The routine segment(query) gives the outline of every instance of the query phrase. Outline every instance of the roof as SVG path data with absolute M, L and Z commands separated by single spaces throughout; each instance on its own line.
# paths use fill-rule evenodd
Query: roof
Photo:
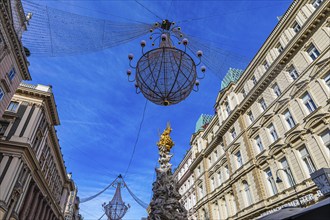
M 244 70 L 239 69 L 229 68 L 228 72 L 227 73 L 221 83 L 221 90 L 222 90 L 228 86 L 231 82 L 237 82 L 241 75 L 242 75 L 243 71 Z
M 213 117 L 213 115 L 210 115 L 202 114 L 199 118 L 196 123 L 195 132 L 195 133 L 201 129 L 205 129 L 205 127 L 209 124 Z

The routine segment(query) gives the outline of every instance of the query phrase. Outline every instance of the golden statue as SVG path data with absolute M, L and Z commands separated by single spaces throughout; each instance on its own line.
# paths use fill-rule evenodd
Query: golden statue
M 163 133 L 161 134 L 159 142 L 157 144 L 158 147 L 166 147 L 167 151 L 170 151 L 173 146 L 174 146 L 174 142 L 172 140 L 170 136 L 170 134 L 172 130 L 170 126 L 170 123 L 167 123 L 167 126 Z

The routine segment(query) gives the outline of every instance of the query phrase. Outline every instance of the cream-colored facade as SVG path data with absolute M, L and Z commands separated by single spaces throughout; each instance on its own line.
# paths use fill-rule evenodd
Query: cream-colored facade
M 215 105 L 216 113 L 206 128 L 198 131 L 191 137 L 191 148 L 175 172 L 179 182 L 182 200 L 189 212 L 189 219 L 253 219 L 270 213 L 284 206 L 299 205 L 297 197 L 305 207 L 321 199 L 322 195 L 310 178 L 310 173 L 321 168 L 330 167 L 330 125 L 330 26 L 329 14 L 330 2 L 318 0 L 294 0 L 264 44 L 237 81 L 231 83 L 219 92 Z M 189 195 L 196 195 L 196 203 L 189 203 Z M 187 185 L 188 179 L 193 178 L 192 186 Z M 276 183 L 277 177 L 281 178 L 284 182 Z
M 21 41 L 22 34 L 26 29 L 27 21 L 30 15 L 26 16 L 25 14 L 20 0 L 1 0 L 0 3 L 0 120 L 11 99 L 22 80 L 32 80 L 28 68 L 28 62 L 26 56 L 26 54 Z
M 69 196 L 74 192 L 73 196 L 75 200 L 77 190 L 70 174 L 68 177 L 57 137 L 55 127 L 59 122 L 54 96 L 50 86 L 38 85 L 21 84 L 17 90 L 0 121 L 0 187 L 0 220 L 15 220 L 19 219 L 30 220 L 64 220 L 65 212 L 69 203 Z

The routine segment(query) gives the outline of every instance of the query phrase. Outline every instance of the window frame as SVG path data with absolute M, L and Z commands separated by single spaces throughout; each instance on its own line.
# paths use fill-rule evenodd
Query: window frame
M 278 97 L 282 94 L 282 93 L 280 88 L 278 84 L 276 83 L 274 83 L 272 87 L 273 91 L 277 98 Z
M 301 25 L 296 21 L 295 21 L 292 26 L 293 31 L 297 34 L 299 31 L 300 33 L 301 27 Z
M 306 109 L 307 109 L 308 113 L 309 114 L 310 114 L 316 110 L 317 108 L 317 106 L 314 101 L 309 92 L 308 91 L 304 93 L 301 97 L 302 102 Z M 307 97 L 309 98 L 305 100 L 305 97 Z
M 0 101 L 2 101 L 4 99 L 5 95 L 6 94 L 4 89 L 3 88 L 1 84 L 0 87 Z
M 289 128 L 290 129 L 291 129 L 296 126 L 296 123 L 289 109 L 287 109 L 287 110 L 283 112 L 283 115 L 287 125 Z
M 278 140 L 279 138 L 279 136 L 273 123 L 271 123 L 268 127 L 269 132 L 271 137 L 272 137 L 272 141 L 274 142 Z
M 6 109 L 7 111 L 16 113 L 17 112 L 20 105 L 20 103 L 16 101 L 11 101 L 8 105 Z M 11 105 L 15 103 L 15 105 L 11 106 Z M 16 108 L 13 108 L 14 107 Z
M 16 75 L 16 71 L 14 67 L 12 67 L 8 73 L 9 74 L 7 74 L 10 81 L 11 82 L 12 82 Z
M 316 47 L 314 43 L 309 43 L 311 44 L 307 47 L 306 51 L 309 56 L 312 60 L 313 61 L 317 59 L 320 55 L 321 54 L 317 48 Z
M 290 76 L 293 80 L 297 79 L 299 76 L 298 72 L 293 64 L 289 66 L 288 71 L 288 72 Z
M 259 153 L 263 151 L 264 149 L 264 148 L 260 135 L 257 135 L 254 139 L 256 145 L 259 152 Z
M 268 107 L 264 99 L 265 98 L 261 98 L 260 100 L 259 98 L 259 103 L 261 107 L 261 109 L 265 111 L 267 108 Z

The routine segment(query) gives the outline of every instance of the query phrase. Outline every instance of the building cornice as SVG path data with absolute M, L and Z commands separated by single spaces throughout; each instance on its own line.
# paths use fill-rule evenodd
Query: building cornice
M 304 42 L 302 39 L 306 39 L 311 33 L 313 29 L 315 29 L 317 24 L 318 24 L 327 17 L 326 14 L 329 13 L 329 9 L 330 2 L 327 4 L 322 4 L 322 10 L 318 13 L 314 13 L 306 22 L 302 29 L 289 43 L 286 48 L 291 48 L 287 53 L 283 53 L 277 57 L 269 68 L 266 72 L 248 94 L 247 96 L 233 111 L 220 127 L 216 134 L 223 136 L 234 122 L 238 119 L 237 118 L 251 106 L 259 96 L 269 85 L 275 77 L 279 74 L 281 70 L 284 66 L 295 54 Z M 239 83 L 244 83 L 244 79 L 239 79 Z M 310 64 L 306 69 L 312 68 Z M 313 61 L 317 63 L 317 60 Z M 279 65 L 282 68 L 278 68 Z M 327 51 L 328 49 L 324 50 Z M 239 86 L 235 87 L 238 88 Z
M 13 54 L 17 64 L 20 71 L 17 71 L 22 74 L 22 78 L 25 80 L 31 80 L 31 76 L 28 69 L 27 59 L 23 50 L 23 47 L 20 39 L 18 39 L 13 23 L 12 19 L 10 15 L 12 13 L 8 13 L 8 10 L 10 10 L 10 1 L 0 1 L 0 22 L 3 24 L 4 28 L 4 35 L 8 36 L 8 39 L 10 47 L 9 47 Z

